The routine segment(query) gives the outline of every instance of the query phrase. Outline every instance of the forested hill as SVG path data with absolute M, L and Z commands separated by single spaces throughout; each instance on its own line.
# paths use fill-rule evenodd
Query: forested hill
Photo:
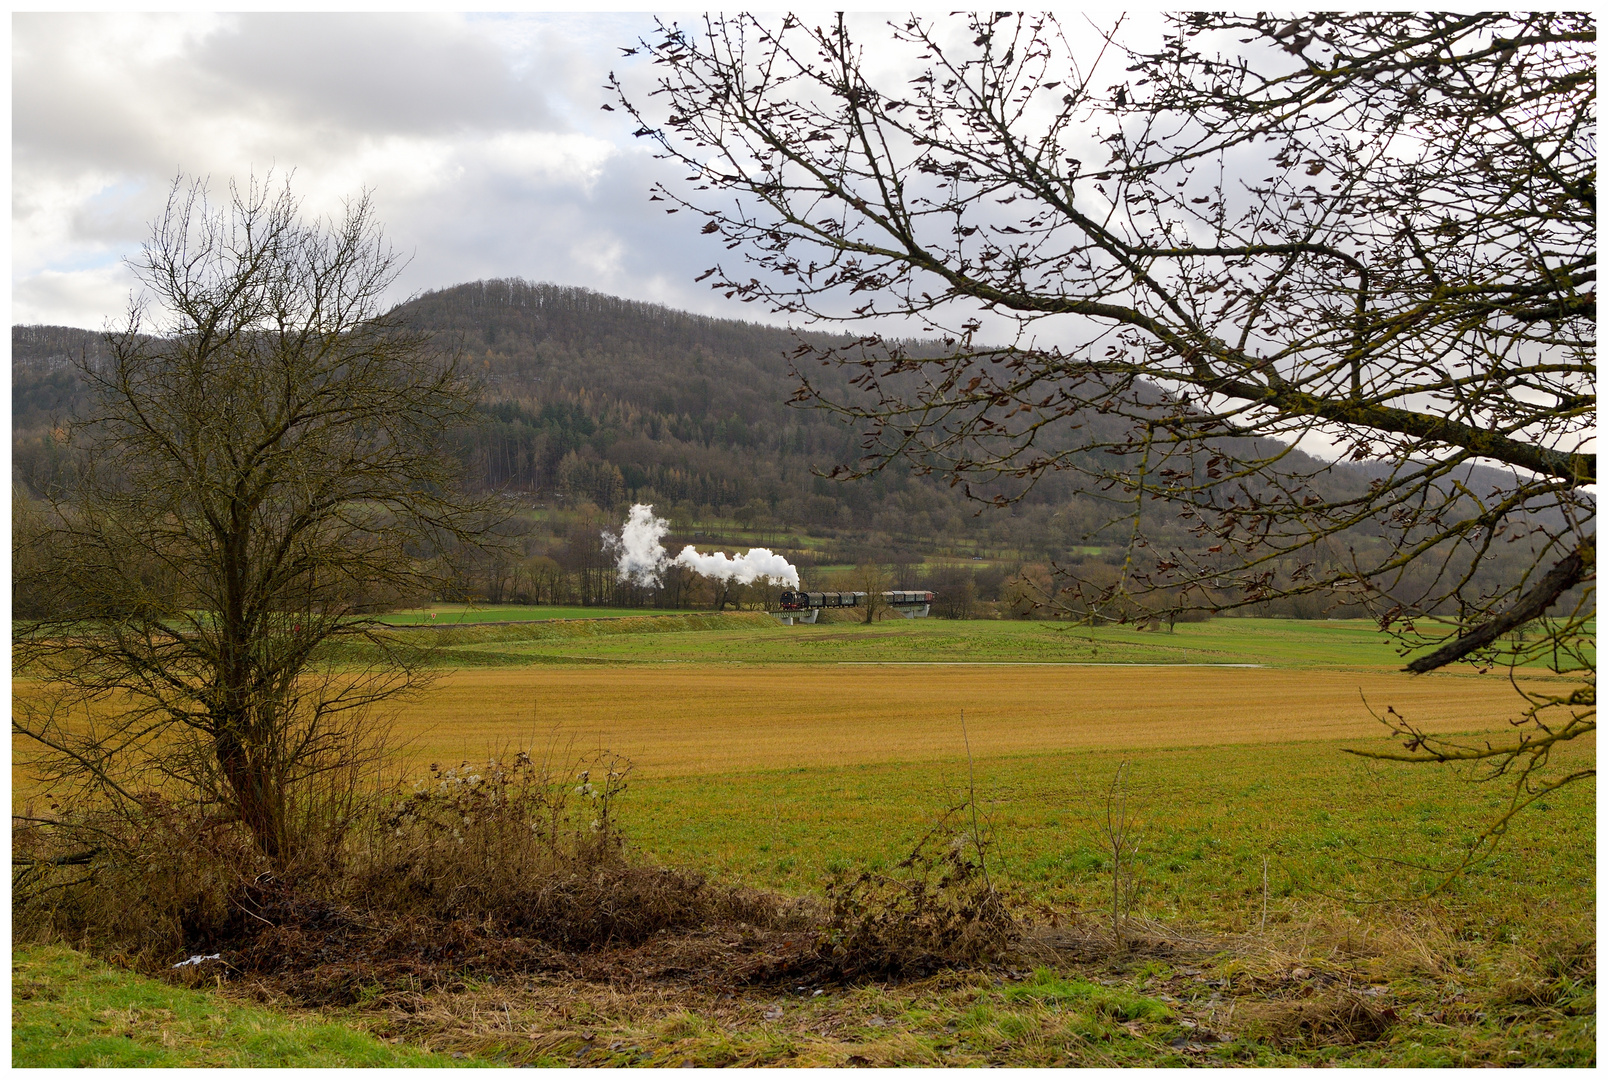
M 401 308 L 406 320 L 462 350 L 470 371 L 483 380 L 491 423 L 466 437 L 466 448 L 484 482 L 565 498 L 587 498 L 606 509 L 632 498 L 732 509 L 757 500 L 791 520 L 833 523 L 842 491 L 811 479 L 811 466 L 832 464 L 853 454 L 853 434 L 821 413 L 787 406 L 794 387 L 787 358 L 800 341 L 787 329 L 707 318 L 584 290 L 512 281 L 486 281 L 426 294 Z M 809 502 L 817 488 L 826 502 Z
M 1028 560 L 1061 557 L 1109 542 L 1112 555 L 1129 527 L 1125 522 L 1106 537 L 1099 530 L 1111 510 L 1093 499 L 1072 494 L 1065 477 L 1052 475 L 1020 506 L 975 516 L 976 506 L 946 484 L 890 470 L 866 481 L 839 485 L 813 473 L 856 457 L 856 435 L 822 411 L 788 406 L 796 385 L 788 364 L 801 339 L 787 329 L 702 317 L 581 289 L 496 279 L 426 293 L 397 309 L 403 319 L 462 352 L 467 368 L 482 382 L 485 422 L 458 435 L 473 485 L 516 493 L 525 499 L 567 509 L 594 505 L 612 519 L 630 501 L 646 501 L 681 523 L 720 518 L 838 534 L 845 555 L 877 558 L 934 553 L 965 537 Z M 80 392 L 72 359 L 101 347 L 98 333 L 62 327 L 13 327 L 13 479 L 41 492 L 61 465 L 57 422 L 73 414 Z M 1344 487 L 1366 483 L 1366 470 L 1341 465 L 1331 481 Z M 811 375 L 841 393 L 843 376 L 833 368 L 813 367 Z
M 788 362 L 801 340 L 792 331 L 752 323 L 708 318 L 575 288 L 500 279 L 466 284 L 422 295 L 398 309 L 409 324 L 438 334 L 443 345 L 461 350 L 468 368 L 482 383 L 486 422 L 459 435 L 474 484 L 522 493 L 548 504 L 570 507 L 591 503 L 612 514 L 633 500 L 648 501 L 681 520 L 737 516 L 775 524 L 852 531 L 877 550 L 922 551 L 939 535 L 968 535 L 1044 556 L 1077 544 L 1089 521 L 1060 507 L 1051 530 L 1049 493 L 1021 511 L 973 517 L 976 507 L 946 485 L 891 472 L 862 483 L 837 484 L 813 474 L 856 456 L 855 434 L 823 412 L 787 405 L 796 387 Z M 61 327 L 13 327 L 14 478 L 39 491 L 60 464 L 52 425 L 73 413 L 79 393 L 72 358 L 101 348 L 95 332 Z M 836 369 L 816 368 L 828 385 L 843 388 Z
M 707 441 L 717 437 L 715 427 L 730 417 L 778 426 L 815 419 L 784 404 L 792 389 L 787 356 L 801 340 L 790 331 L 757 324 L 697 316 L 654 305 L 556 285 L 497 280 L 477 282 L 425 294 L 398 309 L 412 324 L 445 335 L 449 342 L 460 343 L 486 381 L 489 398 L 501 400 L 556 396 L 575 401 L 587 396 L 627 401 L 648 413 L 671 419 L 687 418 L 686 437 Z

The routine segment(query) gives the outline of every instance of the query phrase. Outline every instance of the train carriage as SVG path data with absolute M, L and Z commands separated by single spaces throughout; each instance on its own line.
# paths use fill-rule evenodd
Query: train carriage
M 810 615 L 806 621 L 813 622 L 815 614 L 820 610 L 830 608 L 857 608 L 866 606 L 868 594 L 860 591 L 814 591 L 786 590 L 781 593 L 778 604 L 778 616 L 791 625 L 795 616 Z M 908 618 L 926 617 L 936 594 L 922 590 L 890 590 L 879 594 L 885 605 Z

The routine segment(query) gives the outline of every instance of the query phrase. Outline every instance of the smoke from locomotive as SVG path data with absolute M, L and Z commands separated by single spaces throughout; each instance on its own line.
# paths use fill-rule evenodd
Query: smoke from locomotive
M 783 557 L 765 548 L 754 548 L 745 554 L 734 558 L 720 552 L 701 554 L 690 544 L 672 559 L 662 545 L 662 540 L 669 529 L 669 522 L 653 515 L 651 504 L 633 504 L 618 536 L 605 529 L 602 535 L 606 550 L 619 552 L 616 562 L 619 580 L 649 587 L 659 585 L 662 571 L 672 565 L 680 565 L 713 579 L 744 584 L 765 580 L 796 589 L 800 582 L 797 569 Z

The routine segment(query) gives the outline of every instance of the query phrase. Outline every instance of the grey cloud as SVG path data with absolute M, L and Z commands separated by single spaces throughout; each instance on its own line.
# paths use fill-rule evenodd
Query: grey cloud
M 138 283 L 122 265 L 87 272 L 66 274 L 48 272 L 15 282 L 13 289 L 14 320 L 24 324 L 62 324 L 97 330 L 120 326 L 126 318 L 130 302 Z
M 259 14 L 241 17 L 232 28 L 217 34 L 197 53 L 196 73 L 227 89 L 239 109 L 271 117 L 278 124 L 343 129 L 365 133 L 442 133 L 473 129 L 534 128 L 554 130 L 555 119 L 534 79 L 517 78 L 495 45 L 463 25 L 425 16 Z
M 218 124 L 257 125 L 287 145 L 365 136 L 561 126 L 547 105 L 540 71 L 522 79 L 513 73 L 505 55 L 471 26 L 426 16 L 324 15 L 252 15 L 233 18 L 176 55 L 143 62 L 137 40 L 109 66 L 84 55 L 83 30 L 94 16 L 18 16 L 14 61 L 13 152 L 29 160 L 171 170 Z
M 633 138 L 624 112 L 600 112 L 611 68 L 645 92 L 653 73 L 618 52 L 652 25 L 638 16 L 491 17 L 234 15 L 180 33 L 167 24 L 154 41 L 115 41 L 151 26 L 92 15 L 29 15 L 13 20 L 14 301 L 18 319 L 96 326 L 121 312 L 130 281 L 115 260 L 136 251 L 177 170 L 211 176 L 214 198 L 225 198 L 228 181 L 267 170 L 296 173 L 295 189 L 328 210 L 330 194 L 369 188 L 394 245 L 411 256 L 396 296 L 480 278 L 513 276 L 583 286 L 705 313 L 760 320 L 767 314 L 710 292 L 692 279 L 725 254 L 690 213 L 667 215 L 647 198 L 651 181 L 675 175 Z
M 408 291 L 418 291 L 486 277 L 518 277 L 584 287 L 706 313 L 755 319 L 758 313 L 718 297 L 692 281 L 722 253 L 718 244 L 697 232 L 701 219 L 663 214 L 660 203 L 648 203 L 648 186 L 668 170 L 645 152 L 632 149 L 613 155 L 587 190 L 570 184 L 543 184 L 527 177 L 487 173 L 470 177 L 446 199 L 389 200 L 383 190 L 375 194 L 391 235 L 400 243 L 416 244 L 415 255 L 400 284 Z
M 108 94 L 104 79 L 83 70 L 73 50 L 74 31 L 82 24 L 83 16 L 20 16 L 14 16 L 13 67 L 13 161 L 17 164 L 41 163 L 55 170 L 130 162 L 147 163 L 152 146 L 147 131 L 155 118 L 141 117 L 138 104 L 147 88 L 128 87 L 123 94 Z

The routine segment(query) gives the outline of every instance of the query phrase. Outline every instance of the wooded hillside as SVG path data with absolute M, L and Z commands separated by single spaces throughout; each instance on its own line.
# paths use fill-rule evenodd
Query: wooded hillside
M 765 325 L 703 317 L 581 289 L 496 279 L 425 293 L 400 309 L 411 325 L 435 333 L 442 348 L 458 350 L 482 386 L 484 423 L 459 432 L 457 441 L 473 486 L 507 492 L 514 501 L 613 521 L 632 501 L 650 502 L 689 537 L 697 523 L 729 520 L 781 546 L 788 530 L 832 538 L 830 560 L 903 563 L 989 550 L 1023 564 L 1053 560 L 1120 560 L 1133 526 L 1127 507 L 1078 491 L 1053 473 L 1013 508 L 984 510 L 959 491 L 929 479 L 888 471 L 852 484 L 830 481 L 818 474 L 857 456 L 857 435 L 825 412 L 788 406 L 797 385 L 790 363 L 805 336 Z M 25 493 L 44 494 L 64 465 L 62 439 L 82 396 L 73 360 L 101 349 L 99 334 L 60 326 L 13 327 L 13 477 Z M 1336 490 L 1364 486 L 1371 477 L 1363 467 L 1341 464 L 1330 474 Z M 1147 536 L 1160 543 L 1182 532 L 1180 523 L 1146 521 Z M 1317 615 L 1326 607 L 1314 598 L 1296 614 Z M 811 378 L 842 379 L 837 369 L 823 368 Z M 1500 479 L 1473 475 L 1471 488 Z

